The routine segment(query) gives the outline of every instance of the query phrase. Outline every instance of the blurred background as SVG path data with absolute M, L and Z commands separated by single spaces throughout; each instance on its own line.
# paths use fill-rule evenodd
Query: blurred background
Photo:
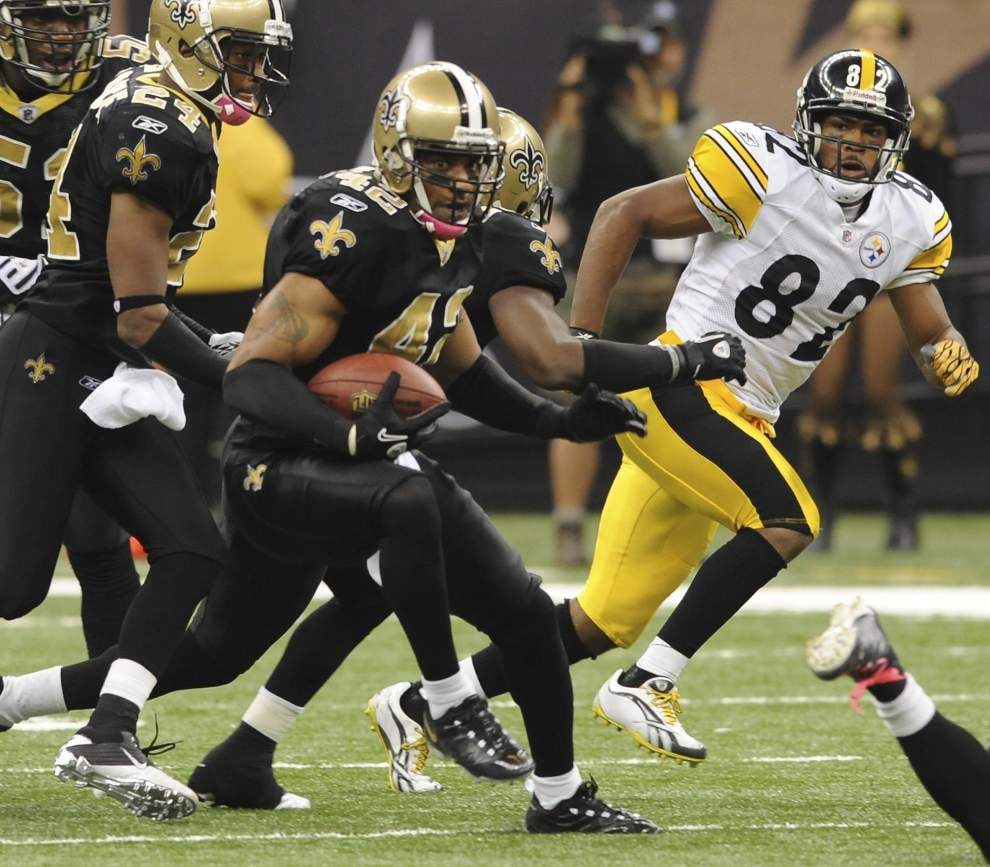
M 990 79 L 990 0 L 661 0 L 540 0 L 434 0 L 367 2 L 363 0 L 288 0 L 296 38 L 290 94 L 273 124 L 289 147 L 267 143 L 296 188 L 320 173 L 367 161 L 370 119 L 381 87 L 399 69 L 431 59 L 449 59 L 473 71 L 490 86 L 498 102 L 530 118 L 546 138 L 559 207 L 551 230 L 574 272 L 589 223 L 600 200 L 622 188 L 679 172 L 699 132 L 711 123 L 742 118 L 790 130 L 797 86 L 812 62 L 842 47 L 870 47 L 893 60 L 906 78 L 918 110 L 909 169 L 941 195 L 954 221 L 955 255 L 941 287 L 951 315 L 986 368 L 981 382 L 960 401 L 948 401 L 922 381 L 888 329 L 847 336 L 847 361 L 823 379 L 816 398 L 807 386 L 790 399 L 778 430 L 783 451 L 803 468 L 829 510 L 872 509 L 910 516 L 915 509 L 990 510 L 990 463 L 985 446 L 990 418 Z M 562 523 L 580 523 L 583 509 L 597 510 L 616 463 L 616 449 L 550 456 L 565 490 L 552 490 L 542 445 L 456 425 L 433 449 L 489 509 L 556 510 Z M 641 245 L 611 311 L 608 337 L 646 341 L 662 329 L 664 310 L 691 243 Z M 144 36 L 148 0 L 117 0 L 115 30 Z M 224 330 L 246 314 L 243 300 L 255 289 L 250 275 L 221 291 L 242 298 L 224 307 Z M 275 176 L 266 197 L 256 193 L 258 220 L 268 219 L 284 190 Z M 558 548 L 558 557 L 578 564 L 584 555 L 579 537 L 570 552 Z M 875 371 L 884 372 L 882 385 L 870 384 Z

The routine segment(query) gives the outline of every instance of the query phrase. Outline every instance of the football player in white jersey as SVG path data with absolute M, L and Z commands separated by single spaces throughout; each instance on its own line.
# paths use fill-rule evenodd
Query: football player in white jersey
M 735 332 L 743 340 L 747 357 L 747 383 L 705 382 L 681 389 L 641 390 L 627 394 L 648 416 L 647 438 L 618 437 L 624 458 L 605 504 L 589 581 L 571 607 L 572 622 L 585 656 L 632 644 L 665 598 L 695 570 L 720 523 L 736 536 L 704 561 L 684 597 L 635 665 L 612 676 L 599 690 L 594 711 L 656 753 L 696 763 L 706 756 L 706 748 L 681 725 L 677 681 L 691 657 L 751 596 L 805 549 L 819 531 L 819 512 L 798 475 L 772 443 L 774 423 L 785 398 L 807 378 L 841 332 L 878 292 L 888 292 L 917 363 L 951 398 L 959 395 L 978 377 L 979 367 L 950 321 L 935 284 L 952 255 L 951 224 L 943 205 L 929 189 L 896 169 L 909 144 L 912 105 L 902 77 L 888 61 L 868 50 L 843 50 L 814 64 L 799 89 L 793 138 L 763 125 L 741 122 L 722 123 L 702 134 L 684 174 L 627 191 L 602 204 L 590 234 L 577 280 L 571 326 L 600 332 L 608 299 L 638 239 L 700 236 L 694 255 L 678 283 L 659 345 L 695 339 L 707 331 Z M 565 641 L 574 660 L 582 656 L 574 641 Z

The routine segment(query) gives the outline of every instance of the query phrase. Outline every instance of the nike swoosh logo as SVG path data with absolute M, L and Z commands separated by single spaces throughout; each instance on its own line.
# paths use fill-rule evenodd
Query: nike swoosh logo
M 380 442 L 399 442 L 407 440 L 407 436 L 403 434 L 392 434 L 388 433 L 386 428 L 383 428 L 378 431 L 377 437 Z

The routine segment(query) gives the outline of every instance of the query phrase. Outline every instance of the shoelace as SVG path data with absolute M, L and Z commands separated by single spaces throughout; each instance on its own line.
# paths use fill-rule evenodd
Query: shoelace
M 614 806 L 597 798 L 598 785 L 594 778 L 589 775 L 589 779 L 582 783 L 574 797 L 579 798 L 586 803 L 585 809 L 591 809 L 600 814 L 610 814 L 622 819 L 640 819 L 640 815 Z
M 850 691 L 849 695 L 853 709 L 861 715 L 865 714 L 860 705 L 863 696 L 868 688 L 875 685 L 898 682 L 906 679 L 906 675 L 901 670 L 890 665 L 887 657 L 882 657 L 868 676 L 856 682 Z
M 150 761 L 152 756 L 157 755 L 174 750 L 181 741 L 158 743 L 158 737 L 160 732 L 156 713 L 154 717 L 155 729 L 151 743 L 143 747 L 139 745 L 138 748 L 143 755 Z
M 650 698 L 650 702 L 660 710 L 666 722 L 670 725 L 677 725 L 679 721 L 678 717 L 683 711 L 679 700 L 680 698 L 678 689 L 675 687 L 668 691 L 661 691 L 650 685 L 648 689 L 651 694 Z
M 511 747 L 510 740 L 498 720 L 486 704 L 477 712 L 477 718 L 483 739 L 487 741 L 491 749 L 500 750 L 506 746 Z
M 416 751 L 417 753 L 413 766 L 413 772 L 417 774 L 421 774 L 425 766 L 429 756 L 429 746 L 424 735 L 421 735 L 419 739 L 411 742 L 401 744 L 401 750 Z

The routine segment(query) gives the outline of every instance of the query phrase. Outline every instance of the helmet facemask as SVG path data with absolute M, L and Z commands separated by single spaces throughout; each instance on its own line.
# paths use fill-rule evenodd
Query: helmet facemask
M 419 211 L 418 218 L 441 240 L 458 237 L 470 226 L 481 222 L 489 212 L 503 178 L 502 165 L 504 145 L 492 136 L 491 140 L 471 133 L 467 138 L 476 138 L 475 142 L 457 145 L 450 142 L 402 138 L 394 151 L 404 165 L 404 172 L 411 180 L 410 192 Z M 431 203 L 427 185 L 445 188 L 453 193 L 450 204 L 458 206 L 449 219 L 436 213 L 436 209 L 444 206 Z M 469 159 L 467 178 L 457 177 L 437 170 L 429 164 L 438 159 L 460 160 Z
M 190 47 L 198 61 L 218 74 L 217 93 L 201 95 L 218 109 L 221 120 L 236 125 L 245 122 L 250 116 L 271 117 L 284 99 L 289 82 L 292 48 L 292 30 L 288 23 L 271 20 L 266 23 L 264 33 L 225 28 L 210 31 Z M 254 98 L 249 101 L 234 91 L 231 82 L 231 73 L 244 76 L 257 86 Z
M 909 149 L 910 127 L 906 124 L 900 125 L 886 117 L 880 117 L 869 113 L 829 108 L 803 112 L 806 118 L 799 117 L 794 126 L 798 140 L 802 145 L 812 167 L 816 171 L 843 181 L 875 185 L 889 182 Z M 822 133 L 822 122 L 827 115 L 847 115 L 852 118 L 869 120 L 887 128 L 887 137 L 882 146 L 845 139 L 838 136 L 830 136 Z M 843 175 L 844 149 L 874 152 L 876 156 L 873 166 L 866 177 L 852 178 Z M 819 159 L 823 141 L 836 145 L 837 157 L 834 169 L 824 166 Z
M 47 92 L 76 93 L 92 87 L 97 77 L 90 74 L 102 64 L 102 44 L 109 31 L 111 0 L 83 0 L 77 3 L 66 0 L 7 0 L 0 3 L 0 33 L 3 37 L 0 52 L 4 60 L 22 70 L 29 84 Z

